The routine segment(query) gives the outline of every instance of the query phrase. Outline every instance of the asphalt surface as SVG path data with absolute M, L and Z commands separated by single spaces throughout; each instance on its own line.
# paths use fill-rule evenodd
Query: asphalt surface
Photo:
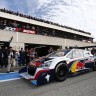
M 61 82 L 55 82 L 41 86 L 35 86 L 33 85 L 28 81 L 24 79 L 22 79 L 10 81 L 0 83 L 0 96 L 96 96 L 96 72 L 88 72 L 90 73 L 83 74 L 75 77 L 71 77 L 66 80 L 67 81 Z

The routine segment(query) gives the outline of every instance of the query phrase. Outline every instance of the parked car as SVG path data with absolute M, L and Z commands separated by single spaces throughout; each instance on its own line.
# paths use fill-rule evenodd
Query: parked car
M 94 70 L 95 72 L 96 68 L 96 61 L 95 57 L 91 54 L 91 52 L 86 50 L 80 49 L 74 49 L 68 50 L 68 49 L 66 50 L 60 50 L 47 55 L 48 56 L 41 57 L 36 59 L 31 62 L 30 62 L 28 66 L 21 69 L 19 72 L 20 75 L 29 80 L 35 85 L 40 85 L 45 84 L 51 82 L 53 82 L 55 80 L 60 82 L 66 80 L 68 76 L 73 75 L 74 75 L 84 72 L 92 70 Z

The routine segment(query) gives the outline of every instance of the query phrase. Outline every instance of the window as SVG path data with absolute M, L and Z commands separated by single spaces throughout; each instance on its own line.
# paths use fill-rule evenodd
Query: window
M 76 49 L 74 50 L 67 55 L 67 58 L 73 59 L 77 58 L 84 57 L 84 50 L 78 49 Z
M 84 50 L 78 49 L 77 49 L 73 51 L 73 58 L 77 58 L 84 57 Z
M 72 59 L 73 59 L 73 51 L 66 56 L 66 57 Z

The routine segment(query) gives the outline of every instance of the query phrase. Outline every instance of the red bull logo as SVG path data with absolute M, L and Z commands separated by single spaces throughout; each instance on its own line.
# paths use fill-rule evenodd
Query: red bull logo
M 84 64 L 82 62 L 78 62 L 77 65 L 77 69 L 83 69 L 84 68 Z
M 72 65 L 70 69 L 72 73 L 73 71 L 73 73 L 78 71 L 79 71 L 79 70 L 84 68 L 85 64 L 81 62 L 75 61 Z

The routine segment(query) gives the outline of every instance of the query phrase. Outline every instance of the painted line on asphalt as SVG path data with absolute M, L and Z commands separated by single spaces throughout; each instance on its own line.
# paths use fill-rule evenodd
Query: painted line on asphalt
M 18 78 L 10 79 L 4 80 L 0 80 L 0 82 L 4 82 L 16 80 L 23 78 L 21 77 L 22 78 Z
M 10 81 L 20 79 L 22 78 L 19 74 L 18 72 L 12 72 L 10 73 L 1 73 L 0 76 L 0 82 Z

